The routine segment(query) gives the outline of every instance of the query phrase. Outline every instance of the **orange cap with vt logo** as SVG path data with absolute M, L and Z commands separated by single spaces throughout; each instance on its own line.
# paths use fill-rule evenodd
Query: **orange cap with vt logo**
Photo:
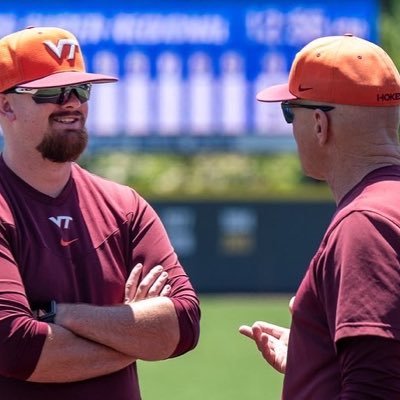
M 300 99 L 331 103 L 364 106 L 391 106 L 400 104 L 400 75 L 392 60 L 382 48 L 366 40 L 354 36 L 350 34 L 340 36 L 334 36 L 318 38 L 304 47 L 296 56 L 290 71 L 288 84 L 276 85 L 263 90 L 257 94 L 258 101 L 271 102 Z
M 84 83 L 104 83 L 117 81 L 117 78 L 105 75 L 86 72 L 80 46 L 75 36 L 65 30 L 52 27 L 38 27 L 36 28 L 28 28 L 11 34 L 0 39 L 0 93 L 17 86 L 29 88 L 41 88 L 61 86 Z

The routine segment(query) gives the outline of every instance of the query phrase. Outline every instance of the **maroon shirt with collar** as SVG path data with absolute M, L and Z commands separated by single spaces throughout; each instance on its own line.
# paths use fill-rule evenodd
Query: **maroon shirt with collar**
M 298 290 L 294 304 L 288 351 L 287 368 L 284 380 L 283 400 L 389 399 L 400 399 L 400 166 L 391 166 L 378 169 L 369 174 L 354 188 L 342 200 Z
M 81 400 L 94 399 L 133 400 L 140 399 L 140 394 L 135 364 L 113 374 L 75 383 L 53 384 L 30 383 L 26 381 L 35 368 L 47 334 L 47 324 L 34 320 L 30 308 L 30 302 L 46 302 L 54 298 L 57 302 L 74 303 L 82 302 L 97 305 L 123 304 L 125 282 L 133 266 L 140 262 L 144 264 L 144 274 L 160 263 L 169 273 L 169 283 L 172 287 L 171 298 L 175 306 L 180 328 L 180 341 L 173 355 L 177 356 L 195 347 L 198 339 L 200 311 L 198 299 L 172 247 L 165 231 L 155 211 L 132 189 L 95 176 L 73 163 L 71 177 L 60 195 L 55 198 L 50 197 L 33 189 L 13 173 L 0 158 L 0 397 L 9 400 L 25 399 L 34 400 Z

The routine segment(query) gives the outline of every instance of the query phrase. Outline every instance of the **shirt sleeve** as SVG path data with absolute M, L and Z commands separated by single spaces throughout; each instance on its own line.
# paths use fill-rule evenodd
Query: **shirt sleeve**
M 199 300 L 187 275 L 179 261 L 177 256 L 171 244 L 166 231 L 160 219 L 152 207 L 138 195 L 138 206 L 133 216 L 131 231 L 132 231 L 132 267 L 138 263 L 143 263 L 144 269 L 142 274 L 146 274 L 153 266 L 162 265 L 167 272 L 169 277 L 168 284 L 170 284 L 172 289 L 169 296 L 173 302 L 178 320 L 180 332 L 180 340 L 171 358 L 180 355 L 194 348 L 198 342 L 200 329 L 200 313 Z
M 47 336 L 48 328 L 46 323 L 39 322 L 34 319 L 26 296 L 24 286 L 18 268 L 11 251 L 4 225 L 0 225 L 0 356 L 0 375 L 17 379 L 24 380 L 30 376 L 34 370 L 41 353 L 42 348 Z
M 400 336 L 400 298 L 399 294 L 400 282 L 400 264 L 399 260 L 400 246 L 400 229 L 388 219 L 376 213 L 363 211 L 351 213 L 341 222 L 330 239 L 329 249 L 323 276 L 324 298 L 329 323 L 335 342 L 345 338 L 363 335 L 370 335 L 399 340 Z
M 342 377 L 342 387 L 340 400 L 367 400 L 372 398 L 376 400 L 383 400 L 400 398 L 400 382 L 399 378 L 400 364 L 400 342 L 395 340 L 372 336 L 363 336 L 356 338 L 349 338 L 340 340 L 337 345 Z

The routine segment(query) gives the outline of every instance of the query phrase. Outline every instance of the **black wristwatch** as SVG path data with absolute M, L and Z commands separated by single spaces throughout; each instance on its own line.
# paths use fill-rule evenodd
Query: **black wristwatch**
M 50 323 L 54 323 L 56 315 L 57 309 L 57 304 L 55 300 L 51 300 L 51 301 L 45 303 L 41 303 L 36 306 L 34 310 L 33 310 L 37 320 L 44 322 Z

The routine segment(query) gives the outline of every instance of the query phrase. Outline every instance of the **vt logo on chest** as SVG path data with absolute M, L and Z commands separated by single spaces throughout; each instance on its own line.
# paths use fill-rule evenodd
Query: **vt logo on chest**
M 73 222 L 73 218 L 69 216 L 59 216 L 55 217 L 49 217 L 49 220 L 56 224 L 59 228 L 64 229 L 69 229 L 69 225 L 72 220 Z
M 49 220 L 55 224 L 59 228 L 63 231 L 64 230 L 69 229 L 70 225 L 71 222 L 72 224 L 73 218 L 69 216 L 57 216 L 55 217 L 49 217 Z M 78 240 L 78 238 L 75 238 L 71 240 L 67 240 L 63 238 L 63 234 L 61 233 L 62 236 L 60 240 L 60 244 L 61 246 L 66 247 L 70 245 Z

